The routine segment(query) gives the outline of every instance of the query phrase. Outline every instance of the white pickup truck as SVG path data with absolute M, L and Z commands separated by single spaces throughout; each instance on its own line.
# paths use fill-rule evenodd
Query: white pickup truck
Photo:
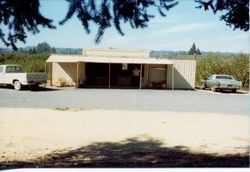
M 22 88 L 22 86 L 28 86 L 32 87 L 33 86 L 34 88 L 39 86 L 39 84 L 46 83 L 47 78 L 47 74 L 45 73 L 25 73 L 22 71 L 22 67 L 19 65 L 14 65 L 10 64 L 8 65 L 0 65 L 0 85 L 13 85 L 16 90 L 21 90 Z

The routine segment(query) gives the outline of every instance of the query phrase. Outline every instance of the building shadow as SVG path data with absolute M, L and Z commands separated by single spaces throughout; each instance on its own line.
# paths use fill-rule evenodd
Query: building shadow
M 137 138 L 130 138 L 120 142 L 99 142 L 86 146 L 71 150 L 63 150 L 55 151 L 43 157 L 30 161 L 14 161 L 2 162 L 0 165 L 0 169 L 21 168 L 86 168 L 109 168 L 113 167 L 124 168 L 163 167 L 167 168 L 174 167 L 249 167 L 249 154 L 242 155 L 238 154 L 220 156 L 216 154 L 195 153 L 190 151 L 187 147 L 183 146 L 169 147 L 164 147 L 161 141 L 149 138 L 145 140 L 141 140 Z

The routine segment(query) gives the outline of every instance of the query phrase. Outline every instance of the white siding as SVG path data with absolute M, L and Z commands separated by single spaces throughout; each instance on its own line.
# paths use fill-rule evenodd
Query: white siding
M 150 51 L 146 50 L 127 50 L 111 49 L 87 49 L 83 50 L 83 56 L 94 56 L 111 57 L 150 57 Z
M 75 86 L 77 78 L 77 63 L 52 63 L 53 67 L 52 68 L 52 85 L 57 85 L 57 84 L 60 80 L 63 81 L 64 81 L 66 86 Z M 78 75 L 79 73 L 78 79 L 84 81 L 85 81 L 86 78 L 85 73 L 85 63 L 79 63 L 79 68 Z
M 196 64 L 196 60 L 172 60 L 172 61 L 174 64 L 174 75 L 173 73 L 174 79 L 174 88 L 177 89 L 194 89 L 195 87 L 195 82 Z M 172 88 L 172 67 L 169 67 L 168 69 L 167 82 L 167 88 Z

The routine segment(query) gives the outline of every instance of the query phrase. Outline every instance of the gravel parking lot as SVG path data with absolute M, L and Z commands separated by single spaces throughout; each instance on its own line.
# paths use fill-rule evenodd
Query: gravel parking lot
M 12 89 L 4 88 L 0 88 L 0 107 L 49 108 L 55 109 L 58 108 L 92 109 L 105 109 L 136 110 L 155 111 L 198 112 L 206 112 L 221 113 L 243 115 L 249 115 L 249 94 L 237 93 L 238 94 L 226 93 L 214 93 L 210 91 L 191 91 L 175 90 L 176 91 L 169 90 L 144 90 L 122 89 L 83 89 L 65 88 L 61 89 L 53 88 L 49 88 L 44 90 L 32 91 L 26 90 L 20 91 L 16 91 Z

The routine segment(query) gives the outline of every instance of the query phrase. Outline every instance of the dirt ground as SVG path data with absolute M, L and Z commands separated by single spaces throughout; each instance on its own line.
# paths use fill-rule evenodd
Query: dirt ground
M 41 109 L 19 108 L 1 108 L 0 119 L 0 162 L 15 161 L 29 161 L 44 157 L 48 154 L 59 151 L 75 150 L 82 147 L 93 145 L 97 143 L 121 143 L 132 138 L 141 141 L 156 140 L 161 143 L 161 148 L 184 148 L 195 153 L 204 153 L 221 155 L 230 154 L 244 154 L 248 153 L 249 139 L 249 117 L 244 115 L 214 114 L 216 113 L 191 113 L 158 111 L 111 110 L 95 110 L 73 109 Z

